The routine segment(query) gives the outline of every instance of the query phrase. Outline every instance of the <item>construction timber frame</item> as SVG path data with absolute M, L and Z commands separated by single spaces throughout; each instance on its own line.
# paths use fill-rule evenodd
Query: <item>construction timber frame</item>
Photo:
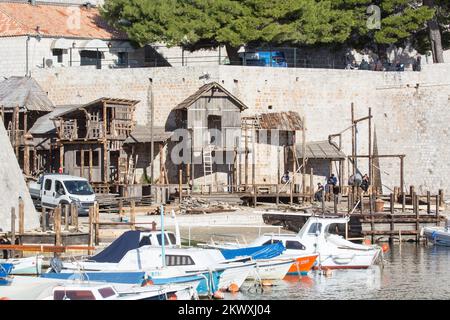
M 139 101 L 122 99 L 101 98 L 83 106 L 72 109 L 52 119 L 57 130 L 57 144 L 59 148 L 60 170 L 67 174 L 84 177 L 93 185 L 97 192 L 108 193 L 111 186 L 121 184 L 128 184 L 128 168 L 121 170 L 120 164 L 129 160 L 127 152 L 123 147 L 125 141 L 135 127 L 134 115 L 135 107 Z

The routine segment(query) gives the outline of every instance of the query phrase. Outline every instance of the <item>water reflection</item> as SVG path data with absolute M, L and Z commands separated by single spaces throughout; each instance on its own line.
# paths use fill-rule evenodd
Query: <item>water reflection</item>
M 309 300 L 328 299 L 450 299 L 450 248 L 442 247 L 426 247 L 413 244 L 402 244 L 402 246 L 396 245 L 391 246 L 390 250 L 385 256 L 384 266 L 375 266 L 365 270 L 335 270 L 328 276 L 316 271 L 312 272 L 307 276 L 300 277 L 296 276 L 288 276 L 285 280 L 273 282 L 273 287 L 265 287 L 263 292 L 256 289 L 253 282 L 245 283 L 239 295 L 226 295 L 226 299 L 250 299 L 254 300 L 281 299 Z

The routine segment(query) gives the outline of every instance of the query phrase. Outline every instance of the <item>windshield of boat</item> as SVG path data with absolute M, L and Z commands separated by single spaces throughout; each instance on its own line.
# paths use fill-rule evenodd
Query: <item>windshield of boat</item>
M 332 234 L 338 235 L 344 237 L 345 237 L 345 224 L 341 223 L 333 223 L 329 225 L 328 226 L 326 231 L 327 235 Z
M 306 235 L 310 235 L 309 236 L 313 235 L 315 236 L 317 231 L 321 232 L 322 230 L 322 225 L 320 222 L 316 222 L 310 223 L 306 222 L 308 223 L 305 223 L 297 235 L 301 238 Z
M 87 181 L 81 180 L 72 180 L 70 181 L 64 181 L 64 184 L 69 193 L 75 195 L 93 195 L 94 193 L 93 189 L 92 188 Z

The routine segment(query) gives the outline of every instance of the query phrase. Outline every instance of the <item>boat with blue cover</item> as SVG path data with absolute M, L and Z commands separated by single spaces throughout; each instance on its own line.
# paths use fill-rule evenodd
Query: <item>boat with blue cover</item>
M 98 254 L 83 261 L 71 262 L 61 262 L 60 268 L 52 268 L 42 277 L 59 279 L 72 277 L 78 270 L 82 270 L 91 280 L 100 278 L 104 281 L 113 282 L 118 277 L 128 277 L 135 282 L 140 282 L 150 281 L 155 284 L 181 283 L 186 284 L 195 282 L 198 284 L 197 289 L 199 295 L 211 294 L 226 285 L 234 284 L 235 279 L 230 279 L 230 271 L 235 268 L 240 280 L 244 281 L 246 276 L 256 264 L 239 262 L 232 264 L 228 262 L 221 265 L 212 266 L 216 261 L 209 256 L 209 252 L 196 252 L 185 249 L 167 248 L 167 252 L 164 267 L 162 263 L 161 248 L 155 247 L 150 244 L 151 239 L 149 232 L 129 231 L 117 239 L 113 243 Z M 242 266 L 248 267 L 247 273 L 242 274 Z M 224 260 L 221 254 L 220 259 Z

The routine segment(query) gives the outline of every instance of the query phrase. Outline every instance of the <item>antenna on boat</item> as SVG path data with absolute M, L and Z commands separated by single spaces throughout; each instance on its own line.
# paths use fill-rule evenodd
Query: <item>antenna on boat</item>
M 164 221 L 164 207 L 165 206 L 161 205 L 161 211 L 160 209 L 161 215 L 161 237 L 162 255 L 162 267 L 164 267 L 166 266 L 165 259 L 165 240 Z
M 171 214 L 173 219 L 174 219 L 175 223 L 175 227 L 176 245 L 177 247 L 181 247 L 181 239 L 179 225 L 177 221 L 175 212 L 172 208 Z

